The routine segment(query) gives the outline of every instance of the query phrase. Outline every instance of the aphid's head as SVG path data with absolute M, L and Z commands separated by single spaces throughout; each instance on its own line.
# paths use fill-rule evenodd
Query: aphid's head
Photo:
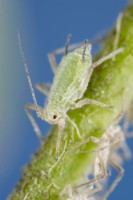
M 45 116 L 45 120 L 51 124 L 57 124 L 64 118 L 62 116 L 54 112 L 49 112 L 46 110 L 44 114 Z

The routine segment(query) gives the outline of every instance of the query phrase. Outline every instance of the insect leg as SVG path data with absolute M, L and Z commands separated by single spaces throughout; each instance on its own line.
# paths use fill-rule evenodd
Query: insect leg
M 96 137 L 92 136 L 89 136 L 89 137 L 83 140 L 77 144 L 73 145 L 69 151 L 72 151 L 80 147 L 81 146 L 82 146 L 87 143 L 90 142 L 94 142 L 95 144 L 99 144 L 100 140 Z
M 80 187 L 86 186 L 90 186 L 105 178 L 108 174 L 109 176 L 109 174 L 108 170 L 106 174 L 103 174 L 87 182 L 74 187 L 76 189 Z
M 24 200 L 26 200 L 29 194 L 29 192 L 27 193 L 26 194 L 23 199 Z
M 120 127 L 118 124 L 120 120 L 123 117 L 124 113 L 123 107 L 122 109 L 118 115 L 114 118 L 112 122 L 107 129 L 107 133 L 108 131 L 112 132 L 110 131 L 114 131 L 116 132 L 112 139 L 113 139 L 112 145 L 113 143 L 114 145 L 118 143 L 119 144 L 119 148 L 121 148 L 123 153 L 124 158 L 127 159 L 131 158 L 131 152 L 126 142 L 127 132 L 123 127 L 124 126 Z
M 66 141 L 62 152 L 60 156 L 58 156 L 56 161 L 48 171 L 49 176 L 50 174 L 59 162 L 62 158 L 65 153 L 66 148 L 67 144 L 67 141 Z
M 92 74 L 94 70 L 94 69 L 107 60 L 112 58 L 116 55 L 122 52 L 123 50 L 123 48 L 120 48 L 107 55 L 103 57 L 97 61 L 92 64 L 89 69 L 85 76 L 85 78 L 84 78 L 82 87 L 84 87 L 84 85 L 88 84 Z
M 105 156 L 102 155 L 104 154 L 100 154 L 100 151 L 105 150 L 103 149 L 99 150 L 98 152 L 98 156 L 96 158 L 95 164 L 95 168 L 94 172 L 95 174 L 95 178 L 85 183 L 79 185 L 74 188 L 78 188 L 84 186 L 90 186 L 97 183 L 98 181 L 104 179 L 108 174 L 109 176 L 109 173 L 106 168 L 106 160 Z M 91 141 L 95 143 L 95 144 L 99 144 L 101 141 L 101 140 L 93 136 L 90 136 L 86 139 L 85 139 L 72 147 L 71 150 L 74 150 L 87 143 Z M 99 167 L 99 170 L 96 168 Z
M 108 148 L 109 147 L 105 147 L 98 150 L 98 155 L 99 154 L 95 163 L 95 167 L 97 171 L 97 166 L 101 168 L 96 172 L 94 169 L 95 177 L 95 178 L 85 183 L 79 185 L 73 188 L 76 189 L 81 187 L 92 186 L 94 184 L 96 184 L 96 188 L 92 189 L 92 191 L 90 191 L 90 194 L 94 194 L 99 191 L 103 189 L 102 184 L 98 184 L 100 183 L 97 181 L 104 179 L 107 175 L 108 177 L 109 173 L 107 169 L 106 171 L 106 163 L 104 163 L 104 156 L 103 158 L 101 153 L 100 155 L 99 152 L 103 150 L 104 152 L 104 148 Z M 93 136 L 91 136 L 86 139 L 85 139 L 72 147 L 70 150 L 74 150 L 87 143 L 88 142 L 92 141 L 93 142 L 96 144 L 98 144 L 102 141 L 101 140 Z
M 63 119 L 58 125 L 58 132 L 56 146 L 56 155 L 57 161 L 59 158 L 59 152 L 60 146 L 61 138 L 65 124 L 65 122 Z
M 38 138 L 42 141 L 43 140 L 43 136 L 40 129 L 39 128 L 31 112 L 29 111 L 31 110 L 35 110 L 36 112 L 36 108 L 35 105 L 31 104 L 26 104 L 25 109 L 28 117 L 31 123 Z M 42 108 L 39 107 L 39 108 L 42 113 Z
M 118 175 L 108 190 L 105 194 L 103 198 L 101 199 L 106 200 L 108 196 L 112 193 L 115 188 L 121 180 L 124 174 L 124 172 L 123 168 L 114 162 L 115 161 L 109 160 L 109 163 L 117 170 L 119 174 Z
M 75 127 L 77 134 L 80 139 L 82 138 L 78 128 L 74 121 L 69 118 L 67 114 L 66 117 L 71 124 Z
M 71 109 L 74 109 L 83 107 L 85 105 L 92 104 L 90 105 L 95 105 L 108 108 L 112 108 L 112 106 L 108 105 L 93 99 L 92 99 L 87 98 L 80 100 L 76 103 L 71 106 Z
M 92 64 L 92 68 L 94 69 L 95 68 L 107 60 L 112 58 L 116 55 L 120 53 L 125 49 L 122 48 L 121 48 L 114 50 L 114 51 L 107 55 L 103 57 L 97 61 Z
M 89 186 L 94 184 L 98 181 L 102 179 L 108 175 L 108 171 L 106 170 L 101 158 L 99 158 L 99 162 L 102 169 L 102 171 L 103 173 L 97 176 L 93 179 L 87 182 L 82 184 L 75 187 L 76 188 L 84 186 L 88 186 L 87 185 Z M 90 136 L 86 139 L 85 139 L 77 144 L 73 146 L 71 150 L 74 150 L 87 143 L 91 141 L 95 143 L 95 144 L 99 144 L 100 141 L 101 140 L 93 136 Z
M 53 51 L 50 53 L 48 53 L 48 59 L 52 70 L 54 74 L 56 73 L 57 65 L 55 57 L 56 54 L 59 54 L 55 51 L 57 50 Z
M 49 93 L 51 85 L 50 83 L 37 83 L 36 86 L 37 89 L 43 94 L 47 96 L 49 96 Z

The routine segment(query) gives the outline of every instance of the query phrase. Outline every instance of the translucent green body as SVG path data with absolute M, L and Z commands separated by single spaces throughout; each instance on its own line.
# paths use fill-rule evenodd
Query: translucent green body
M 89 80 L 85 84 L 85 78 L 88 71 L 92 63 L 91 54 L 90 50 L 91 46 L 87 47 L 89 48 L 86 48 L 84 60 L 83 59 L 83 47 L 80 48 L 70 53 L 63 57 L 61 63 L 60 63 L 54 78 L 53 83 L 51 88 L 47 106 L 46 107 L 47 118 L 48 119 L 44 118 L 51 123 L 53 123 L 53 116 L 56 115 L 58 116 L 58 119 L 64 118 L 65 114 L 78 99 L 82 98 L 83 95 L 88 85 Z

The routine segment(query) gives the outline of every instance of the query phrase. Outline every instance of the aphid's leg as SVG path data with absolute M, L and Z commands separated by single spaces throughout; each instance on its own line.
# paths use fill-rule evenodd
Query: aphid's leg
M 65 121 L 63 120 L 61 120 L 58 125 L 58 132 L 56 146 L 56 155 L 57 161 L 59 158 L 59 152 L 60 146 L 61 138 L 65 124 Z
M 70 119 L 68 115 L 66 115 L 66 117 L 71 124 L 75 127 L 77 134 L 80 139 L 82 138 L 78 128 L 76 124 L 73 120 Z
M 43 140 L 43 136 L 40 129 L 39 128 L 31 112 L 29 111 L 31 110 L 35 110 L 37 112 L 39 113 L 37 113 L 40 118 L 41 116 L 40 115 L 41 111 L 42 113 L 43 111 L 41 107 L 39 107 L 39 111 L 36 110 L 36 106 L 32 104 L 26 104 L 25 109 L 29 119 L 31 123 L 38 138 L 42 141 Z
M 98 176 L 90 181 L 86 183 L 84 183 L 78 186 L 76 186 L 76 188 L 79 187 L 87 185 L 92 185 L 98 181 L 102 179 L 106 176 L 108 175 L 108 173 L 104 166 L 104 165 L 101 159 L 99 158 L 100 165 L 102 169 L 103 173 Z M 80 142 L 77 144 L 73 146 L 71 150 L 74 150 L 87 143 L 91 141 L 95 143 L 95 144 L 99 144 L 100 141 L 101 140 L 93 136 L 89 136 L 89 137 L 81 142 Z
M 107 177 L 105 176 L 110 175 L 110 173 L 106 168 L 106 163 L 108 162 L 107 159 L 105 163 L 104 159 L 104 155 L 100 155 L 97 157 L 97 161 L 95 169 L 95 172 L 96 176 L 95 174 L 96 178 L 97 178 L 101 176 Z M 97 170 L 97 168 L 98 166 L 100 171 Z M 108 159 L 107 155 L 106 156 Z
M 47 96 L 49 96 L 49 93 L 51 85 L 50 83 L 37 83 L 36 86 L 37 89 L 43 94 Z
M 52 70 L 54 74 L 56 73 L 57 65 L 55 57 L 56 53 L 57 55 L 56 50 L 48 54 L 48 59 Z
M 103 57 L 97 61 L 92 64 L 92 68 L 94 69 L 95 68 L 107 60 L 112 58 L 116 55 L 122 52 L 123 52 L 124 48 L 120 48 L 115 50 L 114 51 L 107 55 Z
M 106 200 L 107 198 L 113 191 L 121 180 L 124 174 L 124 172 L 123 168 L 115 163 L 114 161 L 110 160 L 109 159 L 109 163 L 117 170 L 119 174 L 118 175 L 114 181 L 111 185 L 107 192 L 105 194 L 103 198 L 102 199 L 102 200 Z
M 65 152 L 67 144 L 67 142 L 66 140 L 64 147 L 64 148 L 60 156 L 59 155 L 56 161 L 49 170 L 48 172 L 49 176 L 53 170 L 62 158 Z
M 96 183 L 100 180 L 104 179 L 108 174 L 109 176 L 109 173 L 106 169 L 102 159 L 100 155 L 98 158 L 98 161 L 100 165 L 102 173 L 101 173 L 97 175 L 96 176 L 95 178 L 85 183 L 79 185 L 74 188 L 78 188 L 84 186 L 88 186 L 92 185 Z M 100 139 L 97 138 L 93 136 L 89 136 L 88 138 L 80 142 L 72 147 L 71 150 L 74 150 L 87 143 L 91 141 L 95 143 L 95 144 L 99 144 L 100 143 Z
M 93 99 L 86 98 L 81 100 L 80 100 L 76 103 L 72 105 L 70 109 L 74 109 L 83 107 L 85 105 L 92 104 L 90 105 L 95 105 L 107 108 L 111 108 L 113 107 L 108 105 Z
M 27 198 L 29 194 L 29 192 L 27 193 L 26 194 L 23 199 L 23 200 L 27 200 Z
M 117 139 L 116 135 L 114 135 L 112 143 L 112 145 L 114 145 L 118 143 L 120 143 L 122 144 L 119 144 L 121 149 L 122 149 L 123 153 L 125 159 L 127 159 L 131 158 L 131 154 L 132 154 L 126 142 L 127 133 L 125 129 L 123 131 L 123 127 L 121 128 L 118 124 L 121 118 L 123 117 L 124 113 L 124 109 L 122 109 L 120 113 L 115 117 L 113 121 L 109 126 L 107 129 L 107 131 L 115 131 L 116 128 L 117 134 L 118 135 L 120 136 Z
M 90 181 L 87 182 L 74 187 L 75 189 L 81 187 L 86 186 L 90 186 L 105 178 L 105 177 L 109 175 L 109 173 L 107 170 L 106 174 L 102 174 L 95 178 Z
M 88 71 L 88 72 L 85 77 L 83 82 L 83 86 L 82 87 L 84 87 L 84 85 L 87 85 L 85 84 L 89 82 L 87 81 L 89 81 L 92 74 L 94 70 L 94 69 L 107 60 L 112 58 L 116 55 L 122 52 L 123 50 L 123 48 L 120 48 L 107 55 L 103 57 L 97 61 L 92 64 Z
M 123 108 L 118 115 L 114 118 L 112 122 L 107 129 L 111 126 L 118 126 L 119 121 L 121 120 L 124 114 Z
M 69 151 L 72 151 L 80 147 L 81 146 L 82 146 L 87 143 L 90 142 L 94 142 L 95 144 L 99 144 L 100 140 L 96 137 L 92 136 L 89 136 L 89 137 L 74 145 L 73 145 Z
M 127 160 L 131 158 L 132 156 L 132 154 L 126 142 L 126 135 L 125 130 L 124 132 L 121 128 L 118 133 L 117 131 L 118 138 L 117 139 L 115 135 L 113 139 L 114 140 L 113 143 L 119 144 L 119 147 L 122 151 L 124 159 L 128 159 Z M 119 127 L 118 124 L 117 126 Z
M 120 13 L 117 19 L 116 26 L 116 34 L 113 46 L 114 46 L 114 50 L 117 49 L 119 41 L 120 33 L 121 29 L 121 25 L 123 14 L 124 13 Z M 114 55 L 113 60 L 115 60 L 115 56 Z

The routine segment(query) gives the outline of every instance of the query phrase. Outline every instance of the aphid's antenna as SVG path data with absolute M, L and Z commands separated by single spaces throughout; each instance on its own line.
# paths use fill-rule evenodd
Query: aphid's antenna
M 87 38 L 84 42 L 84 45 L 82 58 L 83 62 L 85 59 L 85 55 L 87 47 L 89 43 L 88 39 Z
M 20 35 L 18 30 L 18 39 L 20 51 L 21 55 L 24 65 L 25 70 L 29 85 L 33 100 L 35 107 L 36 105 L 36 110 L 40 110 L 39 109 L 36 98 L 34 90 L 32 84 L 28 69 L 26 61 L 22 47 Z
M 70 34 L 68 34 L 66 43 L 65 47 L 65 51 L 64 55 L 67 55 L 68 53 L 68 46 L 69 46 L 72 35 Z

